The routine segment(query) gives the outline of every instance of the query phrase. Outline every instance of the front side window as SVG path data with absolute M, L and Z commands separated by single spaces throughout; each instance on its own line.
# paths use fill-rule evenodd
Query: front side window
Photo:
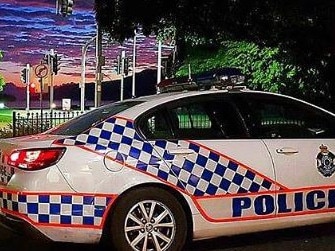
M 243 98 L 237 98 L 237 102 L 248 125 L 250 132 L 250 136 L 254 138 L 326 138 L 335 136 L 334 130 L 335 120 L 333 116 L 321 110 L 307 104 L 289 98 L 272 95 L 244 95 Z

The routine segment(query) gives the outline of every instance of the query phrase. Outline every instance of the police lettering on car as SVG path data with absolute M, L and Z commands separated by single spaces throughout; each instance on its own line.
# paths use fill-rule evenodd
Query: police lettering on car
M 321 190 L 301 191 L 286 193 L 280 193 L 276 195 L 269 195 L 269 194 L 252 197 L 247 197 L 249 196 L 234 198 L 232 200 L 232 217 L 242 217 L 248 211 L 252 211 L 255 215 L 260 216 L 268 215 L 275 212 L 278 215 L 291 213 L 293 214 L 298 213 L 304 211 L 313 211 L 331 209 L 335 209 L 335 189 L 331 189 L 327 190 Z

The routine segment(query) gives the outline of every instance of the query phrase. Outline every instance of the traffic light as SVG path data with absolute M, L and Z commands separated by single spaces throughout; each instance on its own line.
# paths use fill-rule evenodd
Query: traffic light
M 45 55 L 44 56 L 42 61 L 46 64 L 49 64 L 49 60 L 50 56 L 51 55 L 47 54 Z
M 60 0 L 60 11 L 63 17 L 68 16 L 66 15 L 71 15 L 73 11 L 73 5 L 74 1 L 72 0 Z
M 60 64 L 59 59 L 60 61 L 60 55 L 59 57 L 56 53 L 55 55 L 51 56 L 52 71 L 53 71 L 56 76 L 57 74 L 60 69 Z
M 31 94 L 35 94 L 36 92 L 36 87 L 35 83 L 31 83 L 29 86 L 29 91 Z
M 21 79 L 22 83 L 27 84 L 28 80 L 28 70 L 26 67 L 22 69 L 21 72 Z

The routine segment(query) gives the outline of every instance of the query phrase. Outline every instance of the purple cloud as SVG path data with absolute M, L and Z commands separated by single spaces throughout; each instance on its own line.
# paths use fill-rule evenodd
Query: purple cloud
M 0 39 L 0 49 L 4 54 L 3 60 L 0 64 L 1 73 L 14 82 L 19 82 L 19 72 L 27 63 L 34 65 L 40 63 L 46 53 L 53 49 L 61 56 L 61 69 L 60 74 L 73 76 L 75 81 L 79 81 L 81 66 L 81 50 L 83 45 L 96 34 L 96 27 L 94 10 L 94 0 L 75 0 L 73 14 L 67 17 L 63 17 L 55 14 L 55 1 L 46 0 L 32 1 L 25 1 L 3 0 L 0 4 L 0 28 L 2 32 Z M 157 50 L 155 37 L 145 37 L 141 34 L 137 38 L 137 66 L 143 68 L 153 66 L 157 60 Z M 121 50 L 125 50 L 127 56 L 131 57 L 133 48 L 133 39 L 126 41 L 121 45 L 114 42 L 106 35 L 104 35 L 103 47 L 103 51 L 106 61 L 105 71 L 115 73 L 115 60 L 117 55 L 121 53 Z M 93 74 L 95 65 L 95 47 L 93 43 L 89 48 L 87 55 L 87 74 Z M 170 49 L 165 49 L 165 53 Z

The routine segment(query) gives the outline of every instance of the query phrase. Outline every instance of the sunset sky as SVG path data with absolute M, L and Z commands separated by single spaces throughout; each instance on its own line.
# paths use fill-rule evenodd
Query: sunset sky
M 53 49 L 60 57 L 61 68 L 59 73 L 55 78 L 55 83 L 59 84 L 73 82 L 80 82 L 81 62 L 81 47 L 96 34 L 96 27 L 94 9 L 94 0 L 74 0 L 74 6 L 73 15 L 66 17 L 56 15 L 55 6 L 56 0 L 21 0 L 17 1 L 11 0 L 1 0 L 0 5 L 0 49 L 4 55 L 3 59 L 0 63 L 0 74 L 3 75 L 7 83 L 12 82 L 17 85 L 21 85 L 20 72 L 26 64 L 35 65 L 40 63 L 46 53 Z M 126 55 L 131 57 L 133 48 L 133 40 L 130 39 L 122 44 L 110 42 L 106 34 L 104 38 L 103 53 L 106 58 L 106 66 L 103 68 L 104 80 L 116 79 L 115 64 L 116 55 L 120 54 L 122 50 L 126 50 Z M 137 39 L 138 43 L 137 48 L 137 68 L 142 69 L 149 67 L 155 67 L 157 60 L 157 43 L 154 37 L 149 37 L 139 36 Z M 87 81 L 94 81 L 95 55 L 95 47 L 94 42 L 89 48 L 87 55 Z

